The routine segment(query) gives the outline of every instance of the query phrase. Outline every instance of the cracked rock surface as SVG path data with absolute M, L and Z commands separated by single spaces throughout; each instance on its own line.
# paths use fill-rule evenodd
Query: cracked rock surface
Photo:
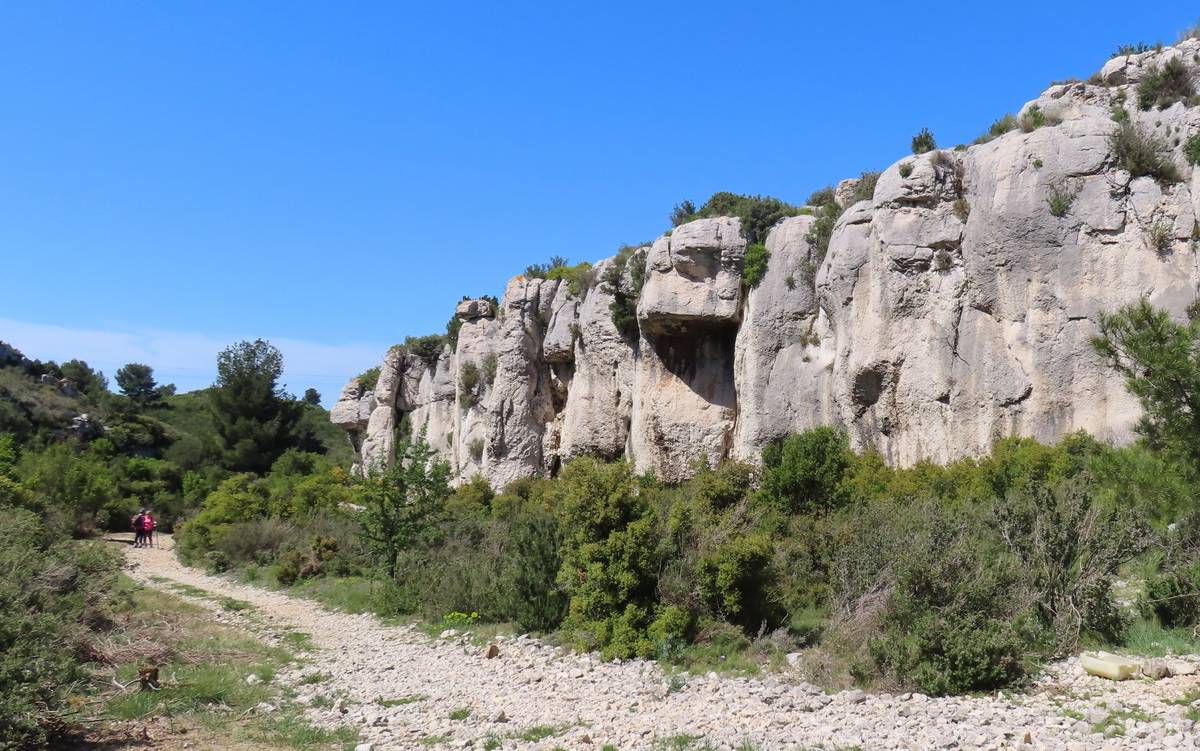
M 823 424 L 844 428 L 856 449 L 876 448 L 891 465 L 949 461 L 986 452 L 1002 436 L 1023 435 L 1050 442 L 1079 429 L 1118 444 L 1131 440 L 1139 406 L 1089 346 L 1101 314 L 1144 298 L 1182 319 L 1199 283 L 1200 171 L 1183 156 L 1183 145 L 1200 131 L 1200 108 L 1180 102 L 1164 109 L 1137 110 L 1137 83 L 1155 66 L 1175 58 L 1200 79 L 1200 39 L 1112 60 L 1092 79 L 1053 85 L 1021 109 L 1028 123 L 985 143 L 901 158 L 882 169 L 871 196 L 858 200 L 858 180 L 843 181 L 835 195 L 842 212 L 823 258 L 809 239 L 815 215 L 786 218 L 772 228 L 765 242 L 770 254 L 765 276 L 752 288 L 740 277 L 747 247 L 738 218 L 712 217 L 685 223 L 635 252 L 597 262 L 592 279 L 572 293 L 565 282 L 517 277 L 508 283 L 498 309 L 483 299 L 459 303 L 460 340 L 431 361 L 390 352 L 373 393 L 349 383 L 331 418 L 347 431 L 364 464 L 390 462 L 394 428 L 405 414 L 464 480 L 479 472 L 498 487 L 520 477 L 551 474 L 574 455 L 621 457 L 672 481 L 691 473 L 696 458 L 758 460 L 762 447 L 775 438 Z M 1115 110 L 1161 147 L 1181 174 L 1178 183 L 1130 176 L 1110 148 Z M 463 369 L 489 355 L 497 359 L 496 377 L 465 402 L 459 388 Z M 633 330 L 617 331 L 611 312 L 619 294 L 635 301 L 627 312 Z

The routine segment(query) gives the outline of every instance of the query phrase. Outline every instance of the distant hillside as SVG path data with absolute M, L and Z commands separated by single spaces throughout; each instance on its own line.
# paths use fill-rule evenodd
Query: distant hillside
M 208 405 L 209 388 L 175 395 L 167 398 L 168 409 L 163 410 L 158 417 L 178 434 L 177 439 L 167 453 L 167 457 L 184 466 L 189 465 L 189 459 L 200 455 L 204 445 L 214 439 L 214 428 Z M 344 432 L 330 422 L 328 411 L 318 405 L 306 404 L 301 426 L 311 433 L 329 459 L 339 466 L 349 467 L 353 459 L 352 449 Z

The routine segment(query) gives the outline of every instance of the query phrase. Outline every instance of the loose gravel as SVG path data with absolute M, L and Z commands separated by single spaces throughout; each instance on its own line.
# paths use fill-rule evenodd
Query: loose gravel
M 276 677 L 292 686 L 311 720 L 322 725 L 354 725 L 363 733 L 361 751 L 437 748 L 516 749 L 759 749 L 1043 749 L 1048 750 L 1200 748 L 1200 723 L 1187 717 L 1200 715 L 1200 675 L 1178 675 L 1155 681 L 1133 680 L 1117 683 L 1085 675 L 1075 658 L 1054 664 L 1028 690 L 969 697 L 932 698 L 919 694 L 868 694 L 855 689 L 830 695 L 786 672 L 751 680 L 707 674 L 671 677 L 650 661 L 602 662 L 596 654 L 575 654 L 525 636 L 496 640 L 499 654 L 493 658 L 467 635 L 452 633 L 434 639 L 412 626 L 383 624 L 373 616 L 332 612 L 311 601 L 209 575 L 180 564 L 163 535 L 164 548 L 128 550 L 129 574 L 143 584 L 186 594 L 183 584 L 207 591 L 210 597 L 191 597 L 221 620 L 271 640 L 287 640 L 289 631 L 308 633 L 312 646 L 299 666 Z M 1200 655 L 1176 659 L 1177 670 L 1200 664 Z M 220 598 L 233 598 L 253 605 L 252 609 L 232 609 Z

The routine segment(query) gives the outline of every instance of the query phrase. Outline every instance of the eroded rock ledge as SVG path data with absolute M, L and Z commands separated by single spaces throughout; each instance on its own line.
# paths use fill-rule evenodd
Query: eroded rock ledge
M 1136 110 L 1136 85 L 1151 67 L 1178 58 L 1196 78 L 1200 71 L 1200 41 L 1113 59 L 1090 81 L 1054 85 L 1032 102 L 1049 123 L 1026 133 L 1019 128 L 978 146 L 904 157 L 882 172 L 871 198 L 844 207 L 823 260 L 807 240 L 814 217 L 796 216 L 777 223 L 766 240 L 770 258 L 766 274 L 753 289 L 741 282 L 745 243 L 738 218 L 707 218 L 685 224 L 635 252 L 646 271 L 637 306 L 637 332 L 618 332 L 609 310 L 616 290 L 598 280 L 576 297 L 564 282 L 518 277 L 510 280 L 497 310 L 486 300 L 464 301 L 456 310 L 462 324 L 456 348 L 426 359 L 394 349 L 384 359 L 377 385 L 367 392 L 351 380 L 331 414 L 348 433 L 363 466 L 391 462 L 396 430 L 404 416 L 464 479 L 480 473 L 498 487 L 521 477 L 551 474 L 574 456 L 623 457 L 668 479 L 685 478 L 698 458 L 755 460 L 767 441 L 821 424 L 842 426 L 856 448 L 876 448 L 890 463 L 943 462 L 988 451 L 998 437 L 1019 434 L 1050 442 L 1078 428 L 1115 443 L 1128 442 L 1139 408 L 1089 347 L 1100 313 L 1144 297 L 1180 316 L 1196 295 L 1200 173 L 1183 158 L 1182 144 L 1200 132 L 1200 109 L 1181 102 L 1162 110 Z M 1110 150 L 1114 108 L 1124 108 L 1134 125 L 1165 143 L 1184 179 L 1170 185 L 1129 174 Z M 1066 212 L 1050 210 L 1054 191 L 1071 196 Z M 474 389 L 463 389 L 464 374 L 473 369 L 486 375 Z M 600 260 L 593 278 L 601 281 L 616 259 Z M 620 283 L 633 293 L 628 265 Z M 838 189 L 844 203 L 853 191 Z

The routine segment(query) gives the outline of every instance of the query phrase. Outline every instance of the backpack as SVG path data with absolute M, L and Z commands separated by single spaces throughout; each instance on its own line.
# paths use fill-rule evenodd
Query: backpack
M 153 515 L 145 515 L 143 522 L 143 529 L 147 531 L 152 531 L 156 529 L 156 524 Z

